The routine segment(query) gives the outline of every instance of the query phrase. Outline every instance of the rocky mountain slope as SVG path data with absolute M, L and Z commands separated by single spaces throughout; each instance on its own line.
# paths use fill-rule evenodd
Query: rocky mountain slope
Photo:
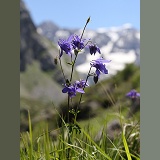
M 24 1 L 20 1 L 20 32 L 21 36 L 20 55 L 20 71 L 22 72 L 26 70 L 26 67 L 27 65 L 32 63 L 34 59 L 35 60 L 38 60 L 40 63 L 41 69 L 45 71 L 54 69 L 55 67 L 53 57 L 54 56 L 57 54 L 57 49 L 46 39 L 42 36 L 37 33 L 37 30 L 24 3 L 22 2 Z M 50 50 L 50 48 L 51 44 L 54 49 L 52 50 Z
M 57 47 L 50 41 L 46 38 L 41 35 L 37 32 L 37 29 L 33 22 L 29 12 L 25 5 L 23 1 L 20 1 L 20 33 L 21 39 L 20 44 L 21 42 L 20 49 L 20 96 L 24 98 L 36 100 L 47 101 L 52 101 L 56 103 L 57 103 L 61 102 L 64 98 L 63 94 L 59 96 L 57 93 L 61 94 L 62 84 L 64 82 L 59 66 L 54 64 L 54 59 L 58 54 L 59 53 Z M 66 73 L 70 70 L 69 69 L 65 64 L 62 60 L 62 62 L 63 66 Z

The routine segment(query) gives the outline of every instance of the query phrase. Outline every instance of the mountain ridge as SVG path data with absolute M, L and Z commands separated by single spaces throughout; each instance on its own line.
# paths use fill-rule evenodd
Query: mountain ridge
M 136 65 L 140 66 L 140 32 L 131 25 L 132 24 L 124 24 L 124 25 L 117 27 L 103 28 L 99 28 L 95 30 L 90 29 L 86 29 L 84 34 L 84 38 L 91 38 L 92 42 L 97 44 L 100 48 L 102 54 L 94 56 L 94 57 L 89 54 L 89 50 L 84 50 L 80 55 L 79 53 L 79 57 L 76 62 L 76 69 L 80 74 L 80 75 L 85 77 L 87 73 L 89 68 L 89 64 L 92 59 L 98 58 L 101 56 L 107 59 L 111 59 L 112 63 L 108 64 L 108 68 L 110 68 L 110 75 L 115 75 L 119 70 L 123 70 L 128 63 L 133 63 Z M 38 33 L 44 36 L 49 39 L 56 44 L 57 44 L 58 40 L 62 38 L 67 38 L 72 34 L 74 34 L 81 35 L 82 31 L 82 29 L 78 29 L 62 28 L 58 26 L 53 22 L 49 21 L 51 22 L 44 22 L 38 26 L 37 25 L 37 29 Z
M 32 20 L 30 14 L 23 1 L 20 1 L 20 34 L 21 38 L 20 45 L 20 97 L 26 98 L 28 99 L 39 100 L 45 102 L 52 101 L 56 103 L 60 103 L 65 97 L 64 94 L 61 94 L 62 87 L 62 83 L 64 83 L 64 80 L 61 71 L 60 66 L 55 64 L 54 60 L 58 56 L 59 52 L 55 44 L 54 44 L 49 40 L 37 32 L 37 28 Z M 65 72 L 67 75 L 70 71 L 70 68 L 69 68 L 64 60 L 62 60 L 62 63 L 64 67 Z M 57 96 L 57 93 L 60 93 L 60 96 Z

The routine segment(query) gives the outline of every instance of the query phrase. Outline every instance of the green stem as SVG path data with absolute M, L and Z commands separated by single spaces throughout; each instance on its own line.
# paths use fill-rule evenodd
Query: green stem
M 78 54 L 78 52 L 75 57 L 74 62 L 73 62 L 71 71 L 70 82 L 72 81 L 73 71 L 74 67 Z
M 77 118 L 78 107 L 79 109 L 80 104 L 82 99 L 83 93 L 81 93 L 78 105 L 77 106 L 75 114 L 75 122 Z M 88 79 L 90 75 L 90 72 L 92 68 L 92 66 L 91 66 L 87 75 L 85 85 L 84 84 L 83 91 L 85 89 Z
M 73 71 L 75 64 L 79 51 L 77 50 L 75 50 L 75 58 L 73 62 L 71 72 L 70 79 L 70 83 L 71 83 L 73 75 Z M 70 99 L 68 94 L 68 126 L 70 124 L 69 117 L 69 112 L 70 106 L 69 108 L 70 104 Z M 80 40 L 80 42 L 82 38 L 86 27 L 89 21 L 90 21 L 90 17 L 89 17 L 83 29 L 83 30 Z M 67 159 L 69 160 L 70 158 L 70 148 L 68 148 L 67 153 Z M 71 142 L 69 130 L 68 131 L 68 144 L 71 144 Z M 60 62 L 61 68 L 63 75 L 66 81 L 66 79 L 62 68 L 61 61 Z M 86 80 L 87 82 L 89 75 L 89 72 Z M 72 55 L 71 57 L 71 63 L 72 61 Z M 83 90 L 85 88 L 84 86 Z M 91 71 L 91 68 L 90 69 Z M 86 83 L 85 84 L 86 86 Z
M 72 81 L 73 71 L 74 67 L 78 54 L 80 51 L 81 50 L 77 50 L 74 52 L 78 52 L 75 54 L 75 58 L 72 66 L 71 72 L 70 83 Z M 89 23 L 90 19 L 90 16 L 87 20 L 87 21 L 84 27 L 81 35 L 80 40 L 81 41 L 85 30 L 88 23 Z
M 70 106 L 69 108 L 70 104 L 70 98 L 68 94 L 68 114 L 67 118 L 68 126 L 69 127 L 70 122 L 70 119 L 69 116 L 70 118 L 69 114 Z M 67 159 L 69 160 L 70 158 L 70 148 L 68 148 L 67 151 Z M 70 128 L 68 128 L 68 144 L 71 144 L 70 136 L 69 129 Z
M 63 77 L 66 83 L 66 78 L 62 67 L 61 58 L 59 58 L 61 71 L 63 75 Z
M 83 31 L 81 35 L 80 42 L 82 38 L 87 25 L 89 23 L 90 19 L 90 17 L 89 17 L 83 29 Z
M 68 112 L 67 121 L 69 125 L 69 113 L 70 107 L 69 109 L 70 103 L 70 98 L 68 94 Z

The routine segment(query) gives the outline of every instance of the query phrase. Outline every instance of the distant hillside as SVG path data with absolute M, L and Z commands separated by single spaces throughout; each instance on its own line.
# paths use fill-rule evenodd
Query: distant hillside
M 28 64 L 33 64 L 31 63 L 35 60 L 38 60 L 40 63 L 42 71 L 43 70 L 47 70 L 55 68 L 53 61 L 53 58 L 51 54 L 55 55 L 58 53 L 56 53 L 57 51 L 55 47 L 52 51 L 49 50 L 49 46 L 48 41 L 45 40 L 42 36 L 37 33 L 36 28 L 24 3 L 22 2 L 24 1 L 20 1 L 20 32 L 21 36 L 20 55 L 20 72 L 25 71 Z M 53 45 L 52 47 L 54 47 Z
M 20 33 L 21 37 L 20 54 L 20 96 L 25 98 L 43 101 L 47 102 L 49 101 L 53 101 L 56 103 L 58 103 L 62 101 L 64 97 L 63 94 L 61 96 L 57 96 L 57 93 L 61 93 L 62 85 L 64 82 L 60 69 L 59 65 L 55 65 L 54 60 L 58 54 L 59 52 L 57 48 L 52 42 L 38 33 L 37 34 L 37 29 L 32 20 L 30 14 L 25 5 L 23 1 L 20 1 Z M 70 71 L 70 69 L 62 59 L 62 63 L 66 74 Z

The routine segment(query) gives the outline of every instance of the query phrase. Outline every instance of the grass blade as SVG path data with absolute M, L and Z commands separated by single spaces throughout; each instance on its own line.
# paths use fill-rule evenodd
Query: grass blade
M 131 157 L 127 143 L 124 133 L 122 133 L 122 136 L 123 142 L 127 156 L 128 160 L 132 160 Z
M 29 135 L 30 145 L 30 149 L 29 147 L 30 151 L 29 156 L 30 156 L 30 160 L 32 159 L 33 153 L 33 141 L 32 130 L 31 119 L 29 109 L 28 112 L 28 116 L 29 130 Z
M 86 132 L 81 128 L 82 131 L 85 135 L 94 145 L 99 151 L 103 156 L 109 160 L 112 160 L 102 149 L 98 146 Z

